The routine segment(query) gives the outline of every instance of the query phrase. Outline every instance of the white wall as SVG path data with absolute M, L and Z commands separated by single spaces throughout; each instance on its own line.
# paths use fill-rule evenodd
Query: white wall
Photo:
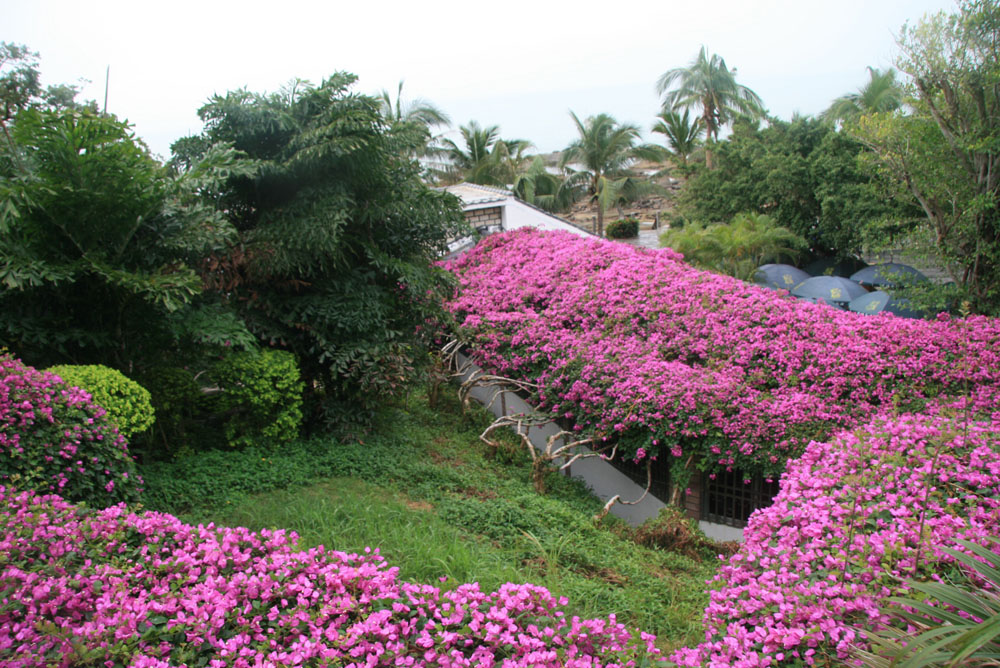
M 573 225 L 525 204 L 512 197 L 507 200 L 503 209 L 504 217 L 504 229 L 510 230 L 528 226 L 534 227 L 545 230 L 564 230 L 585 237 L 592 237 L 593 235 Z

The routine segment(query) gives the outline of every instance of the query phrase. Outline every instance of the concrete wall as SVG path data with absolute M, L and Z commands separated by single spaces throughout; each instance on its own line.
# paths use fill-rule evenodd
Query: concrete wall
M 564 230 L 585 237 L 592 237 L 594 236 L 570 223 L 525 204 L 512 197 L 506 201 L 505 212 L 504 229 L 509 230 L 529 226 L 545 230 Z
M 583 480 L 603 502 L 617 494 L 625 501 L 634 501 L 643 495 L 644 487 L 637 484 L 606 461 L 598 457 L 579 459 L 571 465 L 566 473 Z M 533 408 L 514 392 L 497 393 L 495 388 L 476 388 L 472 389 L 471 396 L 482 404 L 496 416 L 533 412 Z M 636 527 L 647 519 L 656 516 L 666 503 L 649 493 L 640 503 L 633 505 L 614 504 L 610 512 Z M 711 538 L 722 541 L 742 540 L 742 530 L 724 525 L 699 521 L 700 528 Z M 560 428 L 552 422 L 541 427 L 532 427 L 527 435 L 537 449 L 543 450 L 549 437 L 559 432 Z M 469 364 L 469 370 L 461 380 L 466 380 L 471 374 L 482 372 L 479 368 L 471 364 L 467 357 L 459 355 L 459 365 Z

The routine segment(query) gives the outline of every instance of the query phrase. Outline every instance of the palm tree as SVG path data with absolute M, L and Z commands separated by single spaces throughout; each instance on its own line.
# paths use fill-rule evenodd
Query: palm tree
M 402 97 L 403 81 L 400 80 L 394 102 L 389 92 L 383 88 L 377 97 L 381 114 L 398 136 L 402 137 L 408 155 L 415 158 L 432 158 L 440 153 L 439 143 L 440 137 L 434 135 L 432 128 L 439 126 L 448 126 L 451 122 L 448 115 L 426 100 L 419 97 L 405 104 Z
M 541 156 L 533 156 L 531 163 L 516 174 L 511 188 L 517 198 L 550 212 L 566 211 L 574 200 L 574 191 L 570 184 L 560 176 L 549 172 Z
M 452 181 L 463 180 L 472 183 L 505 187 L 513 182 L 517 174 L 528 160 L 524 152 L 531 147 L 531 143 L 521 139 L 505 140 L 499 137 L 499 127 L 495 125 L 482 127 L 474 120 L 459 128 L 462 138 L 462 146 L 450 139 L 444 139 L 441 143 L 450 164 L 445 178 Z
M 736 82 L 736 69 L 729 70 L 724 60 L 715 54 L 708 58 L 704 45 L 698 55 L 688 67 L 674 68 L 663 74 L 657 81 L 657 92 L 664 96 L 664 108 L 670 110 L 700 108 L 707 139 L 717 142 L 720 129 L 741 115 L 759 118 L 764 114 L 763 104 L 759 96 L 752 90 Z M 706 147 L 706 166 L 711 168 L 711 151 Z
M 827 110 L 820 114 L 822 118 L 833 123 L 858 120 L 862 115 L 881 112 L 890 112 L 899 109 L 903 103 L 903 90 L 896 78 L 896 71 L 890 67 L 884 71 L 868 66 L 870 80 L 858 92 L 845 95 L 836 99 Z
M 579 133 L 580 137 L 566 148 L 562 155 L 561 166 L 566 169 L 573 164 L 579 164 L 583 169 L 576 170 L 570 169 L 569 186 L 580 186 L 598 207 L 597 235 L 604 236 L 604 212 L 608 207 L 656 190 L 651 182 L 635 178 L 629 169 L 636 160 L 642 158 L 660 161 L 664 156 L 664 148 L 653 145 L 637 145 L 640 130 L 633 124 L 620 124 L 612 117 L 606 114 L 589 117 L 583 122 L 571 111 L 571 115 Z
M 383 89 L 377 97 L 380 104 L 380 112 L 391 124 L 402 123 L 417 123 L 428 128 L 440 125 L 450 125 L 451 121 L 448 115 L 429 102 L 421 98 L 417 98 L 405 104 L 402 99 L 402 91 L 404 83 L 401 79 L 398 86 L 395 102 L 391 99 L 390 94 L 387 90 Z
M 660 120 L 652 126 L 652 131 L 662 134 L 666 137 L 667 143 L 672 155 L 676 158 L 682 167 L 686 167 L 689 155 L 695 150 L 704 131 L 704 126 L 700 118 L 690 119 L 689 110 L 685 109 L 682 117 L 678 112 L 664 110 L 657 116 Z

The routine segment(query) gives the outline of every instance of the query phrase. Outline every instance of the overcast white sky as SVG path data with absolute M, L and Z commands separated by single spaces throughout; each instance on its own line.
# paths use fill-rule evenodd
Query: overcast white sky
M 229 2 L 202 1 L 0 0 L 0 40 L 25 45 L 40 54 L 43 84 L 72 83 L 82 78 L 91 80 L 82 97 L 103 100 L 106 67 L 110 65 L 109 110 L 130 121 L 156 154 L 168 158 L 171 141 L 201 129 L 196 110 L 210 95 L 245 86 L 259 92 L 273 91 L 295 76 L 318 82 L 337 69 L 358 74 L 357 91 L 375 93 L 405 80 L 404 100 L 425 97 L 451 116 L 454 128 L 471 120 L 500 125 L 502 137 L 529 139 L 541 152 L 562 149 L 576 136 L 568 110 L 582 117 L 604 112 L 648 130 L 659 107 L 654 81 L 668 69 L 689 64 L 703 44 L 738 69 L 738 81 L 756 91 L 773 114 L 788 120 L 794 112 L 817 114 L 839 95 L 856 90 L 867 80 L 866 66 L 887 67 L 894 61 L 896 36 L 903 23 L 942 9 L 954 10 L 954 0 L 768 0 L 557 2 L 530 0 L 419 2 L 392 0 Z

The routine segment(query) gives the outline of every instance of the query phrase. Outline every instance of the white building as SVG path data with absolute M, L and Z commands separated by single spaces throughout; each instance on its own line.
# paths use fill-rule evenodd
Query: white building
M 587 237 L 594 235 L 561 218 L 516 198 L 512 192 L 494 187 L 465 183 L 439 188 L 456 196 L 461 200 L 466 219 L 474 231 L 475 235 L 453 240 L 449 245 L 449 256 L 458 254 L 472 247 L 478 238 L 486 235 L 530 226 L 545 230 L 561 230 Z

